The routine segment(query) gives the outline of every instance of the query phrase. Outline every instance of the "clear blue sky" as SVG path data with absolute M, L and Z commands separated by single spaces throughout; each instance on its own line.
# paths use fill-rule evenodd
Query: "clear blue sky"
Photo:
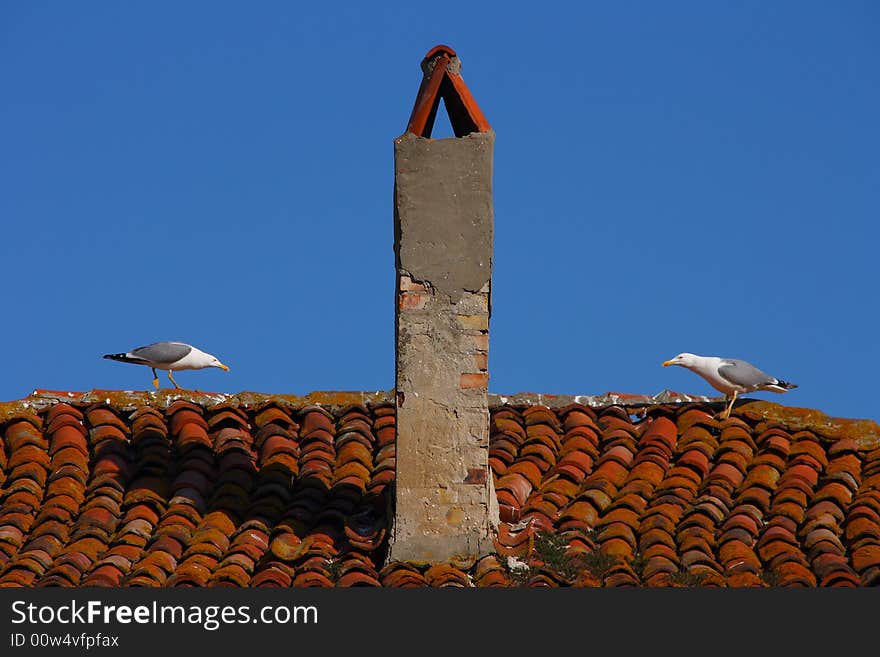
M 0 13 L 0 270 L 3 276 L 1 401 L 23 397 L 33 389 L 146 389 L 150 371 L 100 359 L 100 355 L 163 339 L 186 340 L 220 356 L 233 371 L 180 372 L 179 383 L 204 390 L 285 393 L 393 388 L 392 139 L 403 132 L 420 80 L 419 60 L 437 42 L 452 45 L 463 59 L 463 76 L 495 130 L 495 261 L 490 363 L 492 391 L 591 394 L 613 391 L 654 394 L 666 388 L 697 394 L 716 394 L 693 373 L 659 364 L 681 351 L 740 357 L 801 386 L 785 396 L 754 395 L 839 416 L 880 418 L 880 393 L 872 379 L 880 366 L 878 276 L 880 6 L 872 2 L 695 2 L 478 3 L 460 11 L 421 3 L 63 3 L 3 3 Z

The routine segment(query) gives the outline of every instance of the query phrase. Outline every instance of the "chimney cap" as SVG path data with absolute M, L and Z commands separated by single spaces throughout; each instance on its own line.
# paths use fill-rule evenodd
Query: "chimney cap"
M 438 56 L 442 54 L 447 54 L 450 58 L 458 56 L 455 50 L 448 46 L 440 44 L 431 49 L 427 53 L 423 59 L 423 61 L 427 61 L 433 59 Z
M 423 77 L 407 127 L 406 132 L 430 138 L 440 99 L 444 101 L 455 136 L 461 137 L 474 132 L 489 132 L 491 128 L 460 74 L 460 61 L 454 49 L 441 43 L 428 51 L 421 63 Z

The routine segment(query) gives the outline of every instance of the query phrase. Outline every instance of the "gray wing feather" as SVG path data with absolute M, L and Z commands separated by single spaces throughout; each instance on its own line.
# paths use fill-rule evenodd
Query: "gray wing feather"
M 777 379 L 767 374 L 749 363 L 745 361 L 734 359 L 724 359 L 723 364 L 718 369 L 719 374 L 725 379 L 733 384 L 749 388 L 765 385 L 772 385 L 777 383 Z
M 192 346 L 183 343 L 166 341 L 156 343 L 135 349 L 130 354 L 131 356 L 154 363 L 173 363 L 183 358 L 192 351 Z

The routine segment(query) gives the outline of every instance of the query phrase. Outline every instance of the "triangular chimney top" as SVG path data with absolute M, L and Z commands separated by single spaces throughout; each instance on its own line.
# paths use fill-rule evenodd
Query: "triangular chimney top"
M 424 137 L 430 137 L 440 99 L 444 101 L 455 136 L 461 137 L 473 132 L 488 132 L 491 128 L 460 74 L 461 64 L 456 52 L 448 46 L 438 45 L 429 51 L 421 62 L 421 67 L 424 74 L 407 128 L 407 132 Z

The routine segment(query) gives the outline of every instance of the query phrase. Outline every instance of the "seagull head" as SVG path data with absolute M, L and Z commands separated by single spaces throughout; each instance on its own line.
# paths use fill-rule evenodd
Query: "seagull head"
M 202 352 L 202 356 L 203 365 L 200 367 L 213 367 L 221 369 L 225 371 L 229 371 L 230 369 L 227 365 L 223 364 L 217 357 L 213 355 L 208 353 Z
M 228 371 L 231 369 L 224 364 L 214 355 L 203 351 L 191 345 L 187 345 L 191 347 L 190 353 L 186 356 L 187 364 L 187 368 L 192 369 L 201 369 L 213 367 Z
M 227 365 L 223 364 L 219 359 L 212 355 L 209 367 L 216 367 L 228 372 L 231 369 Z
M 699 357 L 691 353 L 683 352 L 673 358 L 662 363 L 663 367 L 674 365 L 676 365 L 688 368 L 694 367 L 697 363 Z

